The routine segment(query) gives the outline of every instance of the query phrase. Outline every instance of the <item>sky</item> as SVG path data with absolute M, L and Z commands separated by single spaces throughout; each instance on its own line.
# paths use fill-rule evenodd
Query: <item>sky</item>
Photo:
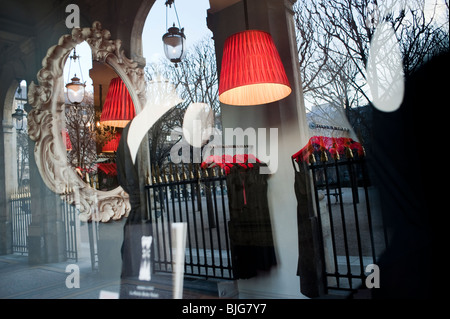
M 175 27 L 179 27 L 176 17 L 174 7 L 168 9 L 168 20 L 166 29 L 166 11 L 165 0 L 156 0 L 150 11 L 145 23 L 142 36 L 143 55 L 146 59 L 147 63 L 158 62 L 160 58 L 164 56 L 162 37 L 167 31 L 167 28 L 172 26 L 175 21 Z M 193 44 L 197 42 L 205 36 L 212 36 L 212 32 L 207 27 L 206 23 L 207 11 L 210 7 L 209 0 L 175 0 L 175 5 L 181 27 L 185 29 L 186 41 L 188 48 Z
M 212 33 L 207 27 L 206 21 L 207 11 L 210 7 L 209 0 L 175 0 L 175 5 L 180 23 L 181 27 L 185 28 L 186 41 L 188 48 L 206 36 L 212 37 Z M 146 63 L 152 63 L 160 61 L 164 56 L 162 37 L 167 31 L 166 24 L 166 11 L 165 0 L 156 0 L 148 15 L 144 26 L 142 35 L 143 55 L 146 59 Z M 91 54 L 89 47 L 85 42 L 77 47 L 77 53 L 81 56 L 82 68 L 82 80 L 87 82 L 86 90 L 92 90 L 92 82 L 89 78 L 89 69 L 92 67 L 90 59 Z M 447 13 L 444 0 L 426 0 L 425 11 L 426 16 L 430 16 L 436 7 L 438 21 L 445 20 Z M 168 9 L 168 15 L 167 27 L 171 27 L 174 22 L 178 28 L 178 22 L 176 18 L 174 6 Z M 72 64 L 71 69 L 71 77 L 75 71 L 79 77 L 79 71 L 74 69 L 79 67 Z M 65 82 L 68 78 L 67 72 L 69 63 L 66 63 L 64 77 Z
M 181 27 L 185 29 L 186 41 L 188 49 L 193 44 L 197 42 L 206 36 L 212 37 L 212 33 L 207 27 L 206 23 L 207 11 L 210 7 L 209 0 L 175 0 L 175 5 L 180 23 Z M 167 32 L 166 23 L 166 11 L 165 0 L 156 0 L 147 17 L 144 27 L 142 35 L 143 55 L 146 59 L 146 63 L 158 63 L 161 58 L 165 58 L 163 47 L 162 36 Z M 85 41 L 76 47 L 77 53 L 80 57 L 81 72 L 78 62 L 70 64 L 68 59 L 65 65 L 64 74 L 64 80 L 66 84 L 75 73 L 80 77 L 83 82 L 86 81 L 86 91 L 92 91 L 92 81 L 89 77 L 89 69 L 92 68 L 91 53 L 89 46 Z M 168 9 L 168 17 L 167 26 L 170 27 L 175 23 L 178 28 L 178 21 L 176 17 L 174 6 Z M 70 78 L 68 75 L 70 65 Z

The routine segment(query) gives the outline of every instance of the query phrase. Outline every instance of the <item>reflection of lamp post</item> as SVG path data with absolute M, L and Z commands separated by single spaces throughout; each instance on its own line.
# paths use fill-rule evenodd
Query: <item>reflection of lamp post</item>
M 17 107 L 12 115 L 14 124 L 14 126 L 18 132 L 22 131 L 24 128 L 24 119 L 26 115 L 23 108 L 24 107 L 23 102 L 28 100 L 25 99 L 27 98 L 22 97 L 22 89 L 19 83 L 19 87 L 17 90 L 17 95 L 16 100 L 21 102 L 20 104 L 18 103 Z
M 74 75 L 75 76 L 71 78 L 71 82 L 66 83 L 67 93 L 67 97 L 70 103 L 74 104 L 78 104 L 82 102 L 84 97 L 85 91 L 85 83 L 80 82 L 80 78 L 78 78 L 75 73 Z M 75 63 L 78 59 L 78 63 L 80 71 L 81 73 L 80 56 L 76 54 L 76 50 L 74 47 L 74 51 L 72 56 L 70 56 L 70 59 L 68 76 L 70 76 L 70 69 L 72 61 L 72 59 Z
M 85 84 L 80 82 L 80 80 L 76 75 L 72 78 L 70 83 L 66 84 L 67 92 L 67 96 L 70 103 L 75 104 L 81 103 L 84 97 L 85 89 Z
M 175 5 L 173 0 L 167 0 L 165 4 L 166 6 L 166 29 L 167 27 L 167 7 L 173 4 L 178 22 L 179 26 L 178 28 L 174 25 L 168 29 L 167 33 L 164 34 L 162 38 L 164 45 L 164 51 L 167 58 L 177 66 L 177 63 L 180 63 L 182 58 L 184 58 L 186 51 L 186 37 L 184 33 L 184 28 L 181 28 L 178 17 Z
M 23 129 L 24 122 L 23 119 L 25 116 L 23 109 L 17 108 L 16 107 L 15 113 L 12 114 L 12 116 L 14 120 L 14 127 L 15 127 L 17 131 L 22 131 Z

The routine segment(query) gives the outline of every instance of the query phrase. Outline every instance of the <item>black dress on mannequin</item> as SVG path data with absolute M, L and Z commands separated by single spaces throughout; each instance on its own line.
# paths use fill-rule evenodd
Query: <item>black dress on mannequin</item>
M 121 285 L 120 294 L 120 298 L 131 298 L 129 293 L 139 282 L 139 274 L 142 258 L 142 247 L 141 240 L 142 236 L 151 236 L 151 224 L 146 221 L 141 208 L 141 193 L 139 181 L 139 169 L 138 164 L 133 163 L 127 143 L 128 130 L 130 123 L 124 129 L 120 140 L 116 155 L 117 172 L 119 185 L 128 193 L 131 208 L 124 227 L 124 236 L 121 250 L 122 258 Z
M 268 271 L 273 266 L 277 264 L 272 234 L 272 230 L 267 197 L 267 174 L 259 174 L 259 166 L 265 164 L 255 163 L 252 169 L 244 168 L 238 164 L 231 167 L 230 172 L 226 177 L 230 211 L 229 232 L 231 247 L 233 266 L 233 271 L 235 279 L 245 279 L 253 277 L 257 275 L 259 271 Z

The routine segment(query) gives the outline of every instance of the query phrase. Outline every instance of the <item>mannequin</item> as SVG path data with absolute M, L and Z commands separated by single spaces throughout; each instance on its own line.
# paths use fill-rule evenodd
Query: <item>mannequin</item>
M 133 165 L 135 162 L 139 146 L 144 136 L 159 119 L 173 107 L 184 101 L 177 96 L 174 86 L 166 80 L 160 78 L 150 83 L 147 89 L 147 101 L 143 109 L 131 122 L 129 128 L 128 137 L 126 139 Z
M 122 257 L 121 287 L 120 292 L 121 298 L 135 298 L 136 285 L 143 285 L 146 281 L 150 282 L 151 274 L 144 275 L 142 270 L 151 271 L 148 263 L 151 251 L 151 227 L 145 219 L 141 210 L 139 176 L 139 163 L 135 163 L 140 143 L 145 135 L 158 120 L 167 112 L 182 101 L 176 94 L 173 85 L 166 81 L 159 80 L 151 83 L 148 88 L 148 98 L 143 110 L 124 128 L 119 144 L 116 157 L 118 180 L 121 187 L 128 193 L 130 202 L 131 209 L 124 227 L 124 238 L 121 250 Z M 143 237 L 146 241 L 146 248 L 142 243 Z M 155 294 L 156 297 L 160 296 Z

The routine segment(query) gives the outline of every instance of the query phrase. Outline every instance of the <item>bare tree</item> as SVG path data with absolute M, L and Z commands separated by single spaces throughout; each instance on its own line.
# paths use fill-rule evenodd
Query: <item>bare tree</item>
M 392 29 L 400 56 L 400 67 L 405 78 L 415 71 L 427 59 L 449 49 L 448 18 L 448 0 L 444 0 L 447 12 L 443 22 L 437 20 L 437 11 L 424 11 L 425 0 L 388 0 L 384 1 L 370 0 L 306 0 L 296 2 L 294 8 L 297 33 L 298 50 L 305 100 L 315 107 L 321 116 L 332 116 L 337 112 L 344 113 L 363 144 L 370 133 L 368 109 L 358 108 L 372 103 L 373 95 L 370 89 L 371 74 L 367 72 L 371 51 L 371 43 L 379 27 L 387 24 Z M 336 110 L 328 114 L 319 108 L 324 104 Z M 394 86 L 387 82 L 385 94 Z M 395 69 L 388 66 L 383 70 L 388 73 Z M 334 122 L 330 117 L 327 121 Z
M 369 56 L 370 44 L 378 25 L 382 22 L 388 22 L 394 31 L 401 51 L 405 77 L 417 69 L 425 60 L 431 56 L 448 49 L 449 45 L 448 30 L 443 30 L 441 26 L 435 24 L 435 12 L 431 15 L 430 19 L 426 19 L 423 8 L 424 0 L 405 1 L 401 0 L 391 0 L 380 2 L 376 0 L 338 0 L 332 1 L 318 0 L 298 1 L 295 7 L 295 15 L 298 38 L 299 57 L 305 97 L 315 104 L 320 100 L 324 102 L 338 102 L 339 106 L 346 108 L 368 104 L 370 100 L 366 85 L 366 68 Z M 445 1 L 448 10 L 448 0 Z
M 17 168 L 18 180 L 18 184 L 19 188 L 27 185 L 29 177 L 28 175 L 29 165 L 29 153 L 28 136 L 26 130 L 24 131 L 17 132 L 16 139 L 17 146 L 16 148 Z
M 97 159 L 97 148 L 95 136 L 95 125 L 94 121 L 95 117 L 95 113 L 93 101 L 93 94 L 90 92 L 86 92 L 84 100 L 78 104 L 74 104 L 66 103 L 65 113 L 66 119 L 66 128 L 71 141 L 72 150 L 68 152 L 68 161 L 71 166 L 83 170 L 89 170 L 95 163 Z

